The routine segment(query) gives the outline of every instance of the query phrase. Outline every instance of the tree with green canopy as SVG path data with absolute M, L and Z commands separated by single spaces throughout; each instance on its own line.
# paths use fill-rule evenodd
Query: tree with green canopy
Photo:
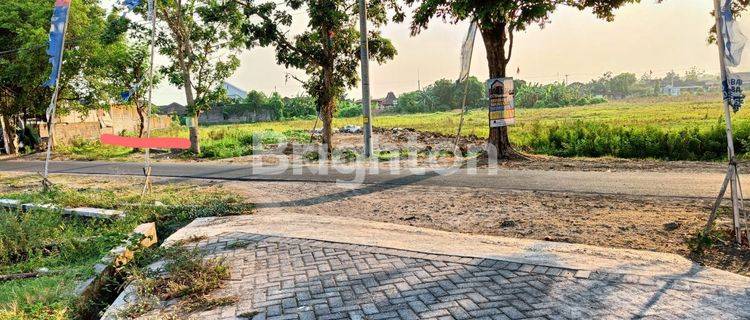
M 109 65 L 108 74 L 109 83 L 111 92 L 127 93 L 127 97 L 121 97 L 123 103 L 135 106 L 139 121 L 137 133 L 139 138 L 145 135 L 145 123 L 148 117 L 147 102 L 148 87 L 152 81 L 155 86 L 159 80 L 158 74 L 154 74 L 153 79 L 147 79 L 150 65 L 150 54 L 149 49 L 150 31 L 141 26 L 136 24 L 129 26 L 129 21 L 121 17 L 120 13 L 115 11 L 108 17 L 109 29 L 105 38 L 109 41 L 117 42 L 110 48 L 115 57 Z
M 641 0 L 496 0 L 492 1 L 480 0 L 405 0 L 408 5 L 417 4 L 412 23 L 412 35 L 416 35 L 428 27 L 428 23 L 434 18 L 438 18 L 454 23 L 465 20 L 476 22 L 483 38 L 487 57 L 490 78 L 497 78 L 506 77 L 506 69 L 512 57 L 514 38 L 517 32 L 525 30 L 529 25 L 536 24 L 542 26 L 548 22 L 550 14 L 556 10 L 559 6 L 566 5 L 581 9 L 591 9 L 595 15 L 608 21 L 613 19 L 613 10 L 627 3 L 639 2 Z M 508 127 L 499 127 L 490 129 L 489 143 L 495 148 L 497 158 L 503 159 L 512 158 L 515 154 L 508 136 Z
M 304 70 L 309 77 L 306 81 L 302 81 L 307 92 L 314 98 L 323 123 L 323 141 L 327 149 L 327 156 L 330 157 L 333 149 L 332 140 L 332 120 L 336 110 L 339 97 L 348 89 L 356 85 L 358 80 L 358 68 L 360 60 L 360 33 L 358 27 L 358 7 L 356 1 L 334 0 L 287 0 L 281 1 L 286 8 L 279 8 L 276 3 L 270 2 L 258 4 L 251 1 L 235 0 L 245 6 L 245 13 L 248 17 L 245 31 L 249 34 L 247 47 L 275 45 L 277 62 L 285 66 Z M 395 0 L 387 1 L 369 1 L 367 18 L 373 28 L 368 35 L 368 42 L 371 58 L 380 64 L 392 59 L 397 53 L 390 40 L 383 38 L 378 28 L 390 20 L 403 21 L 403 15 Z M 304 6 L 309 18 L 307 29 L 299 35 L 288 36 L 282 28 L 291 26 L 292 16 L 289 10 L 301 10 Z M 389 17 L 388 9 L 395 13 Z
M 0 113 L 7 118 L 17 118 L 20 113 L 22 118 L 43 117 L 52 95 L 52 89 L 41 86 L 49 78 L 51 67 L 45 51 L 47 47 L 53 3 L 48 1 L 29 0 L 1 1 L 0 4 L 0 76 Z M 84 1 L 75 1 L 71 7 L 64 54 L 64 62 L 59 83 L 60 89 L 58 111 L 63 114 L 71 110 L 86 111 L 106 106 L 118 93 L 109 90 L 107 74 L 109 64 L 117 58 L 117 53 L 111 48 L 122 44 L 122 39 L 111 40 L 106 37 L 107 31 L 106 11 L 96 2 Z M 13 127 L 6 126 L 6 131 L 16 131 Z
M 157 33 L 157 43 L 160 54 L 169 58 L 169 64 L 161 68 L 161 73 L 165 75 L 170 83 L 184 90 L 188 111 L 191 118 L 190 133 L 191 151 L 197 154 L 200 152 L 198 118 L 201 112 L 208 111 L 215 101 L 223 100 L 226 93 L 222 85 L 223 81 L 233 74 L 240 64 L 237 55 L 247 41 L 243 29 L 245 17 L 240 6 L 232 1 L 200 0 L 156 0 L 157 30 L 166 30 Z M 139 9 L 146 15 L 145 5 Z

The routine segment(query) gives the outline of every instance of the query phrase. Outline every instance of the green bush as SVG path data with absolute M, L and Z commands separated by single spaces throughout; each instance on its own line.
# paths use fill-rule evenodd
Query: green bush
M 724 158 L 726 154 L 726 137 L 723 123 L 717 123 L 707 129 L 687 128 L 676 131 L 670 131 L 656 126 L 636 127 L 626 127 L 599 123 L 579 121 L 562 121 L 551 124 L 533 124 L 527 148 L 536 153 L 567 157 L 593 157 L 610 156 L 624 158 L 650 158 L 670 160 L 715 160 Z M 738 154 L 745 153 L 750 146 L 750 125 L 743 122 L 735 126 L 735 145 Z
M 355 117 L 363 115 L 363 108 L 361 104 L 357 104 L 347 101 L 341 101 L 339 105 L 339 109 L 337 113 L 337 117 Z
M 305 96 L 300 96 L 292 98 L 287 99 L 284 103 L 283 110 L 283 119 L 294 119 L 298 118 L 305 119 L 310 117 L 314 118 L 317 113 L 316 110 L 315 99 L 311 97 Z
M 567 85 L 563 83 L 555 83 L 543 85 L 539 84 L 528 84 L 523 81 L 515 81 L 515 102 L 517 107 L 522 108 L 558 108 L 568 106 L 582 106 L 606 102 L 606 99 L 599 97 L 593 97 L 583 91 L 581 87 L 573 85 Z
M 251 144 L 246 144 L 235 138 L 226 138 L 219 140 L 207 141 L 203 144 L 200 157 L 216 159 L 236 157 L 252 154 L 252 138 L 245 136 L 245 140 L 250 139 Z
M 61 154 L 66 155 L 76 160 L 90 160 L 111 159 L 127 157 L 129 155 L 133 153 L 133 149 L 125 147 L 110 145 L 106 145 L 97 140 L 93 140 L 78 138 L 71 141 L 69 145 L 60 145 L 54 149 Z

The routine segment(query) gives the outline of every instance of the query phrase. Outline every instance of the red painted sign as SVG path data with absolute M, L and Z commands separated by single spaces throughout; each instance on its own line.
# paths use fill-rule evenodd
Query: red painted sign
M 181 138 L 167 138 L 161 137 L 149 138 L 125 137 L 108 134 L 103 134 L 101 137 L 101 143 L 105 144 L 136 148 L 170 149 L 190 149 L 190 143 L 189 139 Z

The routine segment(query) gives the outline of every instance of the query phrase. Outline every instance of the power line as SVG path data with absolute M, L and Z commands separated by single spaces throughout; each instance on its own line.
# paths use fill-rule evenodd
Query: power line
M 4 51 L 0 51 L 0 55 L 2 55 L 14 53 L 22 50 L 27 49 L 31 50 L 47 46 L 47 44 L 42 44 L 44 45 L 39 45 L 28 48 L 19 47 L 19 48 Z

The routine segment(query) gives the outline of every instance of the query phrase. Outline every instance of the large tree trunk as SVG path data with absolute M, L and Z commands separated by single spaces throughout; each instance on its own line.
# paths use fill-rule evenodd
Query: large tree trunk
M 506 76 L 506 71 L 507 63 L 505 46 L 508 39 L 505 29 L 506 27 L 505 22 L 492 25 L 480 25 L 480 29 L 485 45 L 489 69 L 489 74 L 490 78 L 500 78 Z M 508 126 L 490 128 L 489 138 L 488 143 L 496 148 L 498 159 L 509 159 L 514 153 L 508 135 Z
M 324 145 L 326 149 L 326 158 L 331 160 L 333 148 L 333 126 L 332 122 L 334 113 L 336 108 L 336 98 L 332 92 L 333 72 L 332 68 L 324 66 L 323 69 L 323 84 L 318 99 L 323 126 L 322 136 Z
M 137 127 L 138 132 L 138 136 L 139 138 L 143 138 L 145 133 L 145 111 L 143 107 L 139 107 L 136 102 L 136 111 L 138 115 L 139 119 L 138 128 Z M 141 148 L 133 148 L 134 152 L 139 152 Z
M 15 130 L 13 130 L 14 127 L 10 123 L 5 121 L 10 117 L 5 117 L 2 115 L 0 115 L 0 135 L 1 133 L 0 139 L 2 139 L 2 146 L 6 154 L 14 154 L 18 152 L 17 148 L 13 145 L 15 134 Z
M 199 143 L 199 125 L 198 121 L 199 117 L 199 113 L 195 112 L 192 116 L 191 121 L 192 125 L 189 129 L 189 137 L 191 144 L 191 151 L 196 154 L 199 154 L 201 151 Z
M 189 128 L 189 137 L 191 144 L 191 151 L 196 154 L 200 154 L 199 135 L 199 124 L 198 122 L 199 112 L 196 110 L 190 114 L 191 118 L 191 124 Z M 187 108 L 188 112 L 195 109 L 195 102 L 190 74 L 185 62 L 183 61 L 181 64 L 183 68 L 183 78 L 187 104 Z
M 325 57 L 325 61 L 322 65 L 322 76 L 321 91 L 318 98 L 321 109 L 321 115 L 323 123 L 323 142 L 326 148 L 326 158 L 331 160 L 333 148 L 332 133 L 333 129 L 332 126 L 333 114 L 335 111 L 337 98 L 334 94 L 333 82 L 334 72 L 335 55 L 332 48 L 332 41 L 333 33 L 328 25 L 324 25 L 321 29 L 323 34 L 328 36 L 327 40 L 323 42 L 323 49 Z
M 138 137 L 142 139 L 145 133 L 145 123 L 146 119 L 145 112 L 142 107 L 136 107 L 136 110 L 139 118 L 138 131 Z
M 331 160 L 333 148 L 332 136 L 333 132 L 332 122 L 333 118 L 333 111 L 335 108 L 335 101 L 331 100 L 323 103 L 321 110 L 321 115 L 323 124 L 323 128 L 322 135 L 324 145 L 326 149 L 326 158 Z

